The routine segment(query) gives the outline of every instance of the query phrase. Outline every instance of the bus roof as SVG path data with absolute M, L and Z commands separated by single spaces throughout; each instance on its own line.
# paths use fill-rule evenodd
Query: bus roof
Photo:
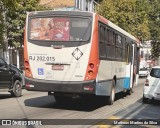
M 107 19 L 100 15 L 98 15 L 100 20 L 101 20 L 105 23 L 110 27 L 116 30 L 124 35 L 125 35 L 134 40 L 138 43 L 140 43 L 140 42 L 136 37 L 132 36 L 132 35 L 121 28 Z
M 38 16 L 39 14 L 40 16 L 45 15 L 46 17 L 46 13 L 48 15 L 55 15 L 53 14 L 60 15 L 75 15 L 75 13 L 78 17 L 78 15 L 81 16 L 91 16 L 94 14 L 92 12 L 80 11 L 75 10 L 71 11 L 65 11 L 51 10 L 46 10 L 44 11 L 39 11 L 27 12 L 27 13 L 29 16 L 36 15 Z

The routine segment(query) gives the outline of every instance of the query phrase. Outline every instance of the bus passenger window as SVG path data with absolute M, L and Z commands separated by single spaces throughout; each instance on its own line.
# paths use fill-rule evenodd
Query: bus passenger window
M 106 37 L 105 33 L 106 35 L 105 29 L 106 31 L 105 25 L 104 27 L 101 23 L 99 26 L 99 54 L 100 58 L 101 58 L 105 59 L 106 57 L 106 51 L 105 40 L 105 35 Z

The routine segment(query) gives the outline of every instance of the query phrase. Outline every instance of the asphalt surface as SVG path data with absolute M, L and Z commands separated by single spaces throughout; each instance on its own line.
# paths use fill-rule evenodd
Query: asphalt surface
M 33 125 L 24 125 L 25 128 L 32 127 L 30 128 L 44 127 L 48 128 L 52 127 L 57 128 L 74 128 L 76 127 L 81 128 L 92 127 L 96 128 L 109 127 L 141 127 L 146 128 L 153 127 L 157 127 L 157 125 L 109 125 L 103 125 L 103 122 L 112 122 L 121 119 L 128 119 L 126 120 L 133 119 L 156 119 L 160 118 L 160 106 L 159 102 L 154 103 L 150 102 L 149 104 L 143 104 L 142 102 L 143 84 L 145 79 L 140 79 L 138 86 L 134 86 L 134 93 L 131 95 L 126 95 L 122 93 L 116 95 L 116 100 L 113 105 L 106 105 L 92 98 L 88 100 L 76 99 L 68 101 L 61 103 L 56 103 L 56 102 L 53 96 L 48 96 L 46 92 L 32 92 L 23 90 L 23 96 L 18 98 L 13 98 L 8 94 L 4 94 L 0 93 L 0 119 L 12 119 L 10 120 L 20 119 L 29 121 L 32 119 L 35 121 L 43 121 L 41 122 L 36 122 L 44 124 L 48 123 L 53 125 L 45 125 L 41 126 Z M 16 127 L 23 127 L 16 125 L 11 127 Z M 7 126 L 0 126 L 1 127 L 9 127 Z M 46 118 L 48 120 L 42 120 Z

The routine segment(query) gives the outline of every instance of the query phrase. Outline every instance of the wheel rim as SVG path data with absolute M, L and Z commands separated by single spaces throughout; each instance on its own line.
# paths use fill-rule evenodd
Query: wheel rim
M 110 100 L 114 101 L 115 96 L 115 92 L 113 87 L 111 97 L 112 99 Z
M 20 84 L 17 84 L 16 87 L 16 92 L 21 92 L 21 89 Z

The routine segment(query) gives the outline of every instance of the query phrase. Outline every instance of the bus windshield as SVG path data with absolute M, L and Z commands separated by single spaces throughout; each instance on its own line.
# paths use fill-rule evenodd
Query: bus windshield
M 91 21 L 89 18 L 85 18 L 61 17 L 53 17 L 51 18 L 34 18 L 30 19 L 29 26 L 29 39 L 34 40 L 42 40 L 59 41 L 87 41 L 90 39 L 91 31 Z

